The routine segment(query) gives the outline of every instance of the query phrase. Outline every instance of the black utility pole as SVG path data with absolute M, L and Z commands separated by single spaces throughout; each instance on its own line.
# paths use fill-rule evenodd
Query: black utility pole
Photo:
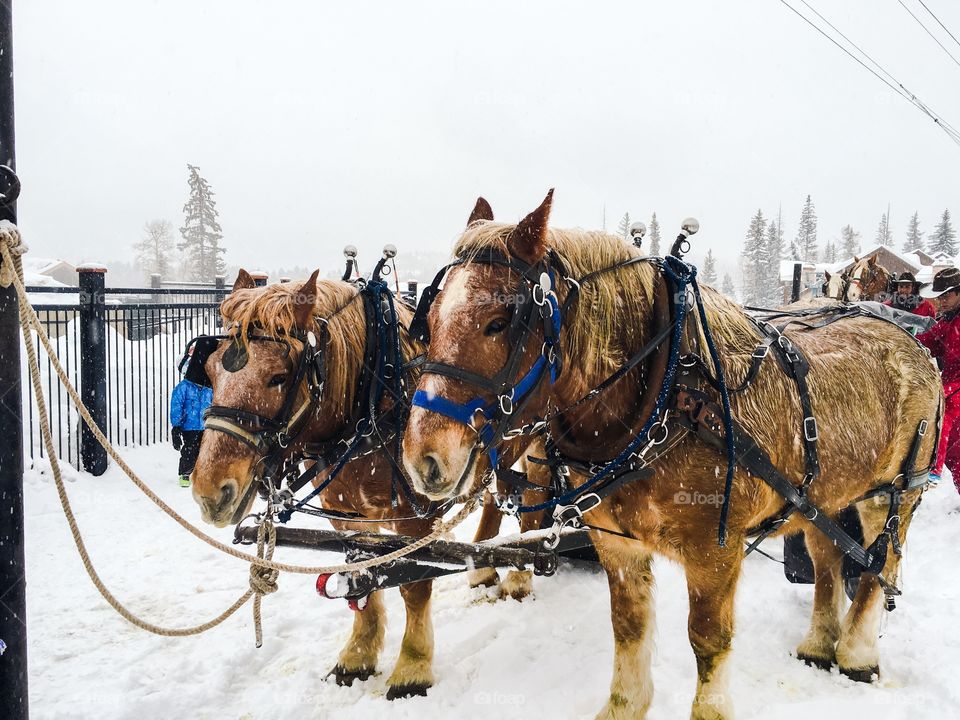
M 0 649 L 5 648 L 0 656 L 0 717 L 11 720 L 26 720 L 28 716 L 27 649 L 23 505 L 23 463 L 19 307 L 13 286 L 0 289 L 0 428 L 0 504 L 0 632 Z M 12 50 L 12 0 L 0 0 L 0 164 L 7 167 L 0 170 L 0 192 L 15 201 L 7 204 L 0 200 L 0 219 L 16 223 L 15 191 L 7 193 L 13 188 L 12 172 L 15 168 L 13 67 Z

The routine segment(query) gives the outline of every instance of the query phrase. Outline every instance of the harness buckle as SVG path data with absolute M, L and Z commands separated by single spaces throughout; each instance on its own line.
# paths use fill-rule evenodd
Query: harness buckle
M 547 291 L 539 284 L 533 284 L 531 289 L 533 301 L 537 305 L 542 307 L 547 301 Z
M 554 523 L 548 534 L 543 541 L 543 547 L 548 550 L 555 550 L 559 544 L 561 533 L 566 527 L 577 528 L 583 527 L 583 515 L 596 507 L 601 503 L 602 499 L 597 493 L 589 493 L 582 496 L 569 505 L 558 505 L 553 512 Z
M 762 344 L 755 349 L 752 354 L 752 357 L 758 360 L 764 360 L 768 354 L 770 346 L 767 344 Z
M 928 427 L 928 419 L 923 419 L 920 423 L 918 429 L 918 436 L 923 437 L 925 434 Z
M 803 422 L 804 436 L 808 442 L 815 442 L 819 439 L 817 422 L 815 417 L 806 417 Z
M 502 514 L 510 516 L 516 516 L 522 504 L 522 496 L 515 494 L 502 495 L 496 492 L 493 496 L 495 504 Z

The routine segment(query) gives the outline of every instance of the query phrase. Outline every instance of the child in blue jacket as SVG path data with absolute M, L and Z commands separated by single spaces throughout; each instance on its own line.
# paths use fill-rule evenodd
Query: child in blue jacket
M 196 382 L 200 378 L 197 371 L 202 371 L 202 364 L 193 361 L 190 357 L 185 378 L 176 385 L 171 395 L 170 406 L 171 437 L 174 448 L 180 451 L 180 458 L 178 471 L 180 487 L 190 487 L 190 477 L 198 456 L 204 426 L 203 413 L 212 403 L 212 387 Z M 188 353 L 194 348 L 190 346 Z

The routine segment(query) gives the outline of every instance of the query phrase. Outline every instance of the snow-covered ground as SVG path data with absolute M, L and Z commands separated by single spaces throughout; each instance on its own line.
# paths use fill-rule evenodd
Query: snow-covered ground
M 491 603 L 459 575 L 435 581 L 434 603 L 436 684 L 427 697 L 389 702 L 384 698 L 386 680 L 398 650 L 403 626 L 402 604 L 397 590 L 386 593 L 390 621 L 380 675 L 346 689 L 324 679 L 347 636 L 352 617 L 344 602 L 318 599 L 310 576 L 281 575 L 279 592 L 264 599 L 264 648 L 255 650 L 249 606 L 208 634 L 187 639 L 158 638 L 129 625 L 106 605 L 86 577 L 63 520 L 48 467 L 42 465 L 26 474 L 28 609 L 31 714 L 35 718 L 219 718 L 259 720 L 273 718 L 589 718 L 606 700 L 613 650 L 606 582 L 599 569 L 567 565 L 552 579 L 537 578 L 535 599 Z M 960 545 L 960 499 L 948 481 L 927 494 L 906 548 L 903 595 L 895 612 L 886 616 L 881 645 L 883 678 L 871 687 L 805 666 L 790 656 L 808 626 L 812 588 L 787 584 L 778 565 L 757 556 L 749 558 L 737 600 L 738 630 L 734 644 L 731 686 L 739 718 L 788 719 L 871 717 L 941 720 L 960 716 L 958 604 L 957 549 Z M 69 492 L 96 565 L 109 587 L 133 610 L 155 623 L 186 627 L 219 613 L 246 588 L 246 564 L 220 555 L 188 535 L 139 494 L 114 466 L 104 477 L 94 478 L 68 468 Z M 687 598 L 680 568 L 660 559 L 656 564 L 658 629 L 654 673 L 656 693 L 651 719 L 687 718 L 695 684 L 694 660 L 686 639 Z M 191 519 L 199 519 L 189 491 L 177 487 L 174 450 L 166 446 L 124 450 L 124 454 L 165 499 Z M 315 564 L 337 557 L 281 548 L 278 559 Z M 470 521 L 458 535 L 472 535 Z M 231 532 L 211 530 L 225 540 Z

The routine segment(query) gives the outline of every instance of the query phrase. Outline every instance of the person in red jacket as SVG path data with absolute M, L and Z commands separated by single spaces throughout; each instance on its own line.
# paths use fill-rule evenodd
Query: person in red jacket
M 920 291 L 924 284 L 917 282 L 916 278 L 911 272 L 903 272 L 897 282 L 897 292 L 892 298 L 883 304 L 921 316 L 935 318 L 937 314 L 936 308 L 930 300 L 921 296 Z
M 920 290 L 921 297 L 935 300 L 940 312 L 939 320 L 931 329 L 917 336 L 917 340 L 930 350 L 931 355 L 936 358 L 941 369 L 946 400 L 942 422 L 941 438 L 935 466 L 932 472 L 932 479 L 938 479 L 944 463 L 952 473 L 956 488 L 960 493 L 960 269 L 950 268 L 938 272 L 931 287 Z

